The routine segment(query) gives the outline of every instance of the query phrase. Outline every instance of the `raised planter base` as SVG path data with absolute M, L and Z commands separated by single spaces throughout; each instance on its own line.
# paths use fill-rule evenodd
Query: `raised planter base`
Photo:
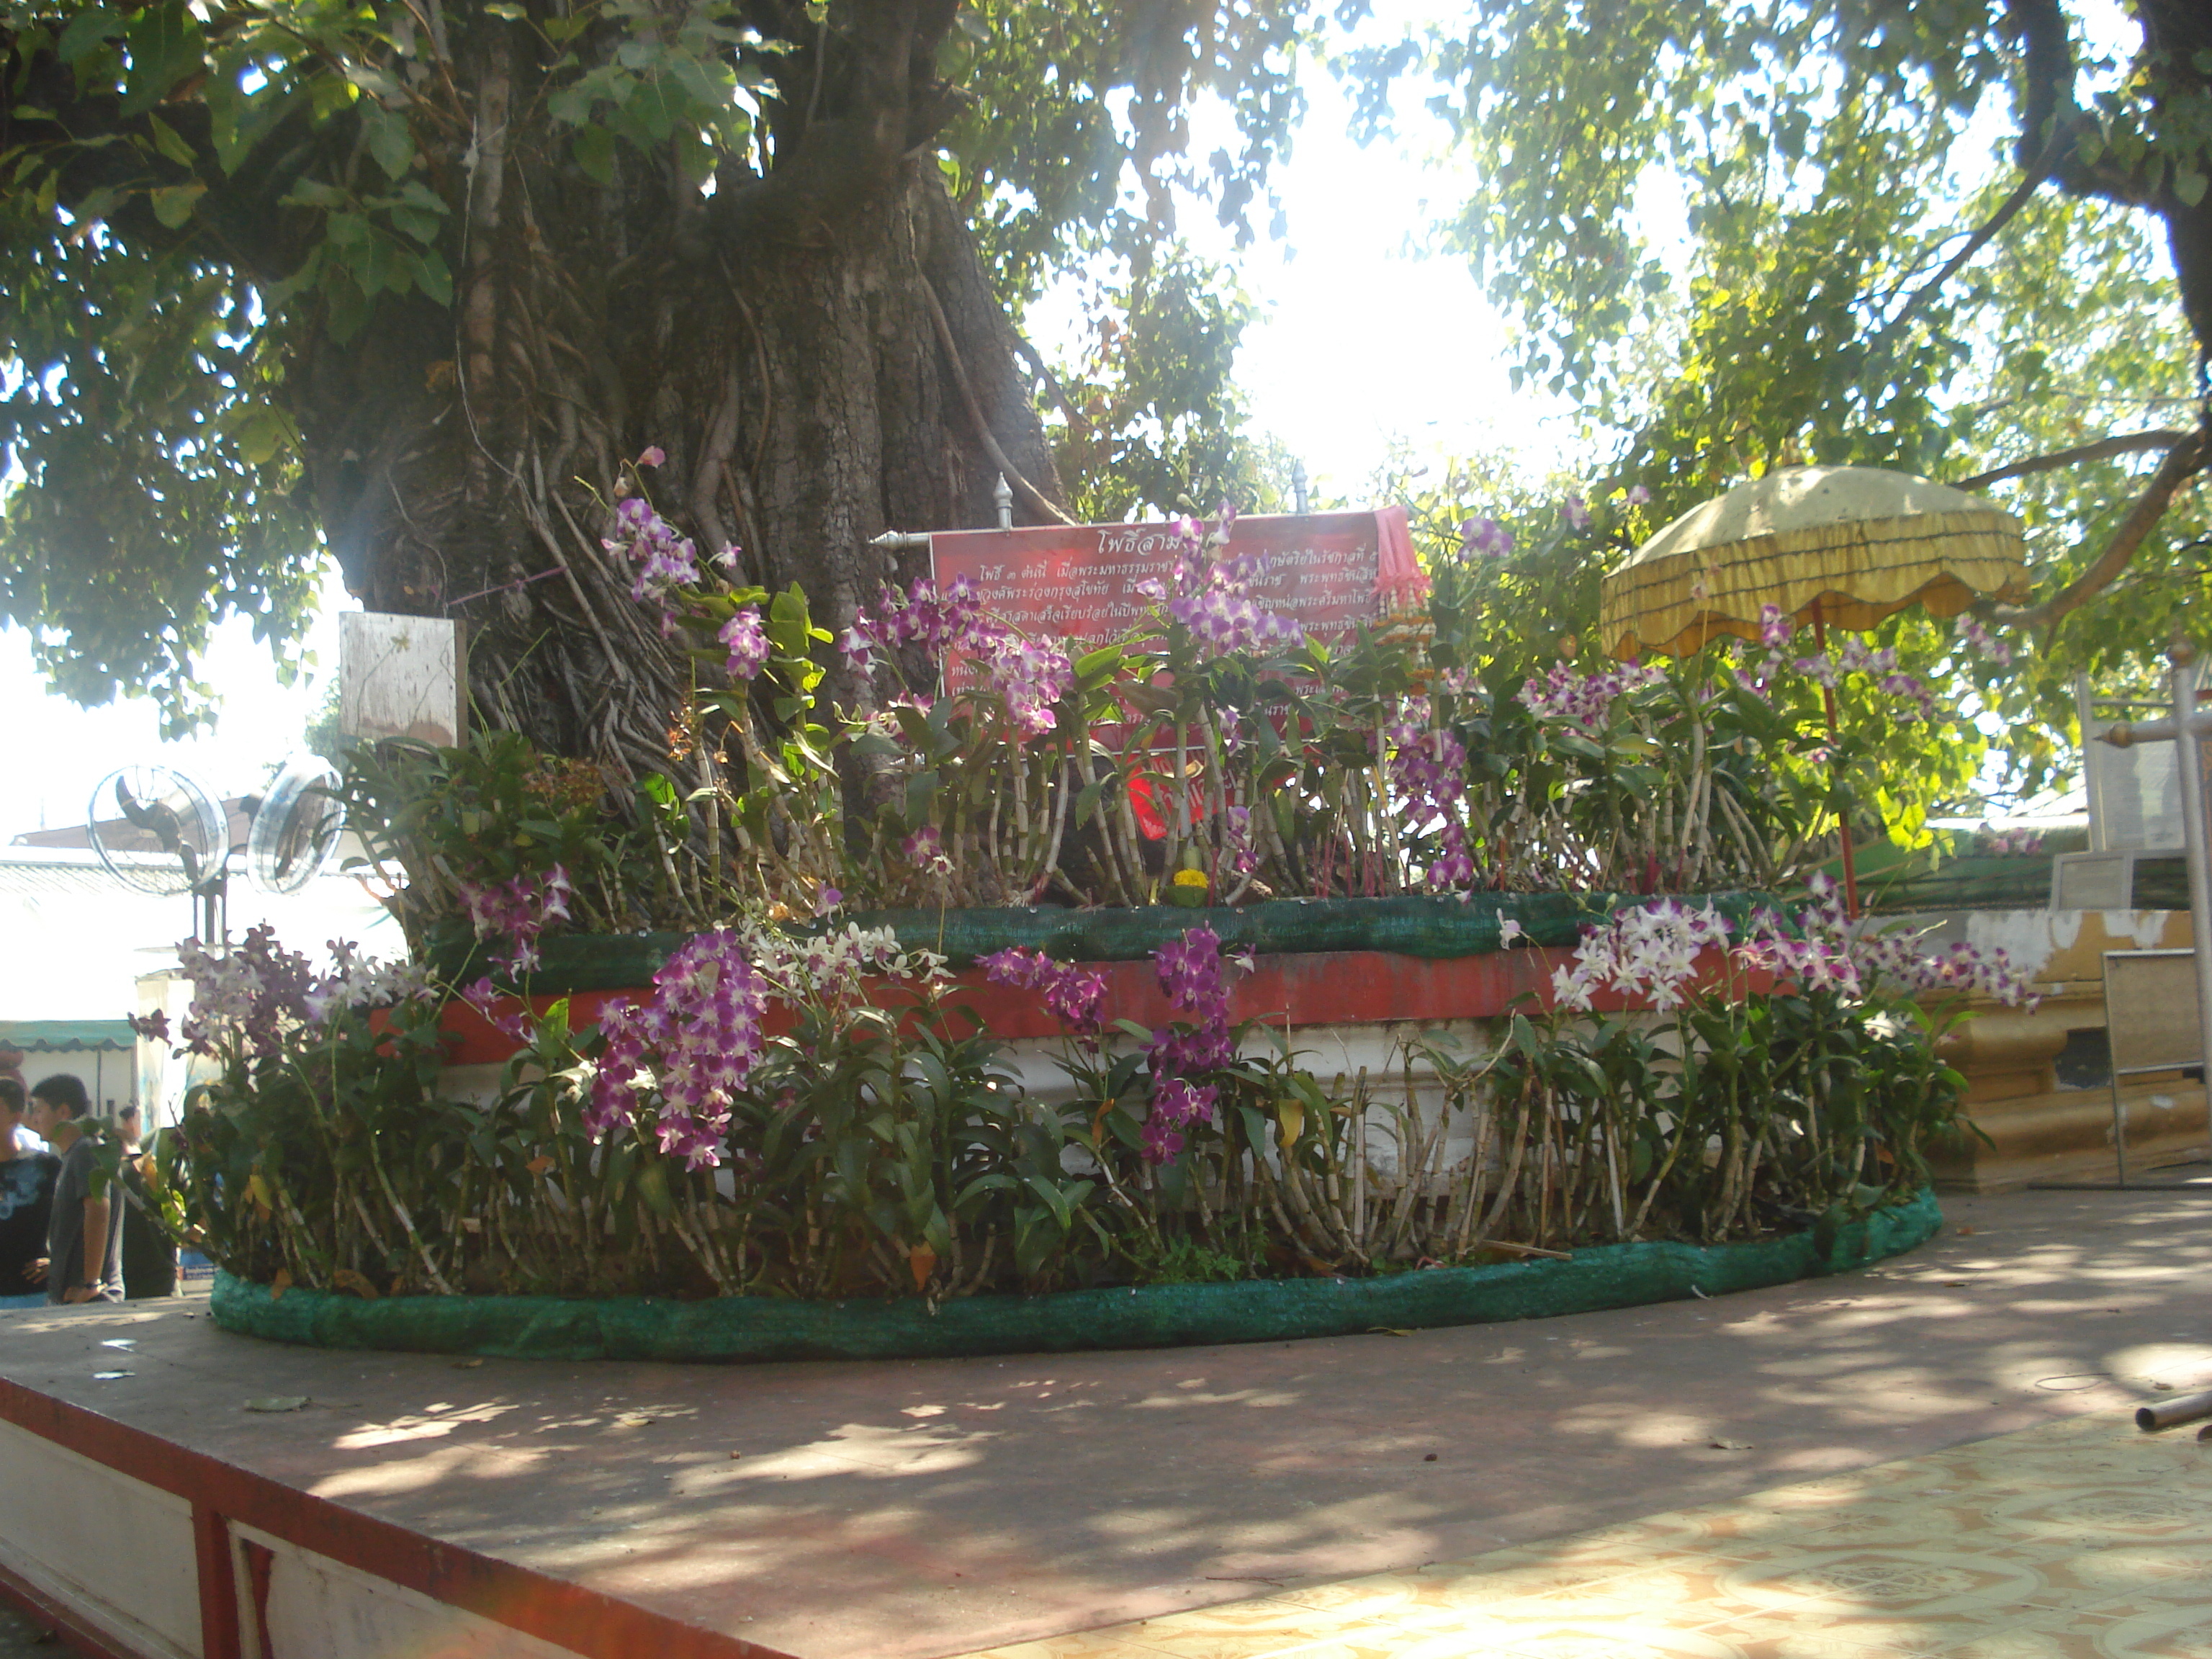
M 211 1303 L 216 1322 L 234 1332 L 307 1346 L 569 1360 L 603 1358 L 724 1362 L 818 1358 L 886 1358 L 1224 1344 L 1520 1320 L 1741 1291 L 1859 1267 L 1922 1244 L 1940 1229 L 1942 1215 L 1932 1191 L 1851 1221 L 1776 1238 L 1708 1247 L 1661 1242 L 1593 1247 L 1566 1259 L 1419 1271 L 1364 1279 L 1321 1279 L 1142 1287 L 962 1298 L 930 1307 L 916 1299 L 822 1303 L 745 1297 L 686 1303 L 657 1298 L 572 1299 L 544 1297 L 409 1297 L 375 1301 L 295 1287 L 274 1297 L 266 1287 L 218 1274 Z

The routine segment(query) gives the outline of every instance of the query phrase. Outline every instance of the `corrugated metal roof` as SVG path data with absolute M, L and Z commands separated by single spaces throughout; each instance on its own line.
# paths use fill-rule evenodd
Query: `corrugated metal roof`
M 94 854 L 83 849 L 0 848 L 0 896 L 75 896 L 112 894 L 127 890 Z M 142 857 L 118 854 L 118 862 L 165 868 L 173 867 L 172 861 L 158 855 Z M 355 884 L 355 876 L 328 869 L 317 877 L 319 881 Z M 244 877 L 234 867 L 234 896 L 247 886 Z M 155 902 L 168 902 L 155 896 Z
M 112 892 L 118 887 L 115 878 L 97 864 L 76 865 L 42 862 L 35 863 L 0 859 L 0 895 L 79 896 Z

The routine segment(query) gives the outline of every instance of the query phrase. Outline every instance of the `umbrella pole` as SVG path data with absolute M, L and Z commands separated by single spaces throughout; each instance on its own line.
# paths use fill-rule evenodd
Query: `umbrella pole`
M 1847 918 L 1855 921 L 1860 914 L 1851 829 L 1846 814 L 1839 813 L 1839 837 Z M 1837 707 L 1832 686 L 1824 683 L 1822 691 L 1826 727 L 1831 741 L 1832 767 L 1836 764 L 1835 751 L 1838 732 Z M 1812 608 L 1812 620 L 1817 647 L 1825 657 L 1826 651 L 1826 636 L 1821 606 L 1816 599 Z

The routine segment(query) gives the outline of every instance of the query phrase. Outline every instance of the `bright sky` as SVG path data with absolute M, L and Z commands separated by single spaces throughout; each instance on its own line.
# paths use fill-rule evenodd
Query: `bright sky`
M 223 695 L 222 719 L 215 734 L 181 744 L 162 744 L 155 711 L 149 699 L 125 700 L 99 709 L 81 710 L 63 698 L 48 696 L 33 665 L 28 637 L 19 629 L 0 630 L 0 726 L 9 734 L 12 788 L 0 809 L 0 846 L 17 833 L 82 823 L 93 787 L 109 772 L 126 763 L 149 762 L 177 766 L 218 797 L 249 792 L 265 781 L 269 767 L 296 749 L 337 669 L 337 611 L 352 605 L 334 580 L 326 585 L 324 610 L 304 647 L 318 662 L 313 676 L 288 690 L 278 684 L 267 647 L 252 641 L 249 623 L 236 620 L 223 628 L 204 666 L 203 678 Z

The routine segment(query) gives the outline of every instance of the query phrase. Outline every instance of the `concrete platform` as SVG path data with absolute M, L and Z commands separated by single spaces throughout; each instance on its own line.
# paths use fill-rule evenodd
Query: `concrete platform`
M 1931 1245 L 1865 1273 L 1726 1297 L 1515 1324 L 1279 1345 L 1026 1358 L 713 1369 L 645 1364 L 550 1365 L 280 1349 L 216 1331 L 190 1303 L 0 1316 L 0 1587 L 43 1599 L 117 1654 L 295 1659 L 301 1654 L 780 1654 L 826 1659 L 962 1654 L 1365 1575 L 1397 1572 L 1750 1494 L 2092 1413 L 2118 1413 L 2153 1390 L 2212 1385 L 2212 1195 L 2034 1192 L 1947 1200 L 1951 1228 Z M 245 1409 L 293 1395 L 310 1402 L 292 1412 Z
M 2072 1418 L 1933 1453 L 1458 1561 L 1322 1583 L 1118 1626 L 1012 1644 L 970 1659 L 2202 1659 L 2212 1648 L 2212 1456 L 2185 1429 L 2150 1436 L 2112 1414 Z

